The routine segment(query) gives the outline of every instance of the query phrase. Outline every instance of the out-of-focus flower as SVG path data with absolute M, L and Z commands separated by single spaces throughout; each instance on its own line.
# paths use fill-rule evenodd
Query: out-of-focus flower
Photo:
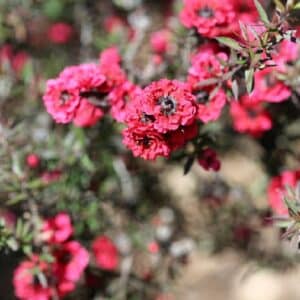
M 47 34 L 48 38 L 52 43 L 57 44 L 65 44 L 69 42 L 74 34 L 74 30 L 72 26 L 69 24 L 62 22 L 56 22 L 58 23 L 51 24 L 48 29 Z
M 64 242 L 70 238 L 73 233 L 73 229 L 70 217 L 68 214 L 64 213 L 60 213 L 55 216 L 44 221 L 42 229 L 44 239 L 49 243 L 59 244 L 60 243 Z
M 105 270 L 111 270 L 109 271 L 115 270 L 118 266 L 119 262 L 119 258 L 118 251 L 116 247 L 110 238 L 104 235 L 95 239 L 92 245 L 92 249 L 96 260 L 97 265 L 101 268 Z
M 86 249 L 81 246 L 77 241 L 71 241 L 61 244 L 54 250 L 53 254 L 55 261 L 53 267 L 53 272 L 58 281 L 57 287 L 60 295 L 62 296 L 72 291 L 75 287 L 75 283 L 79 280 L 89 261 L 89 255 Z
M 160 249 L 159 244 L 155 241 L 153 241 L 149 243 L 147 247 L 148 251 L 152 254 L 155 254 L 159 253 Z
M 51 183 L 59 180 L 62 174 L 62 171 L 60 170 L 54 170 L 50 171 L 46 171 L 42 173 L 40 177 L 42 181 L 46 184 L 50 184 Z
M 232 101 L 230 107 L 230 113 L 233 121 L 233 125 L 234 129 L 241 133 L 246 133 L 251 135 L 254 137 L 261 137 L 263 133 L 271 129 L 272 127 L 272 120 L 270 115 L 264 107 L 263 103 L 258 101 L 247 95 L 246 95 L 241 98 L 241 100 L 237 102 Z
M 170 42 L 171 36 L 170 32 L 166 29 L 162 29 L 153 33 L 152 34 L 150 38 L 150 42 L 153 52 L 157 53 L 158 54 L 165 54 L 170 48 Z
M 119 122 L 124 122 L 126 118 L 126 110 L 128 103 L 129 103 L 142 91 L 139 87 L 128 81 L 125 81 L 124 83 L 118 86 L 112 90 L 108 97 L 110 105 L 111 105 L 111 114 L 113 118 Z
M 47 285 L 47 279 L 45 275 L 49 268 L 48 264 L 40 260 L 38 256 L 34 255 L 31 259 L 21 262 L 14 272 L 13 283 L 15 294 L 19 299 L 24 300 L 50 300 L 53 294 L 50 286 Z
M 198 158 L 198 162 L 204 169 L 208 171 L 208 170 L 219 171 L 221 167 L 221 163 L 217 156 L 217 154 L 214 150 L 210 148 L 205 148 L 199 156 Z
M 27 154 L 26 161 L 27 166 L 33 169 L 37 168 L 40 164 L 40 157 L 37 155 L 33 153 L 32 153 L 28 155 Z
M 288 214 L 288 209 L 284 202 L 284 197 L 286 190 L 287 186 L 288 187 L 294 188 L 300 180 L 300 170 L 295 170 L 297 171 L 284 171 L 278 176 L 272 178 L 268 186 L 268 201 L 270 206 L 274 213 L 280 216 L 287 216 Z
M 20 76 L 25 66 L 29 59 L 29 54 L 24 51 L 14 51 L 11 45 L 8 44 L 4 45 L 0 48 L 0 68 L 4 67 L 5 69 L 5 65 L 6 65 L 10 66 L 13 71 L 14 71 L 16 75 Z
M 230 1 L 223 2 L 218 0 L 184 0 L 184 6 L 182 11 L 180 15 L 180 19 L 183 24 L 188 28 L 196 28 L 199 34 L 209 38 L 213 38 L 218 36 L 231 35 L 236 27 L 236 22 L 237 18 L 236 13 Z
M 221 87 L 217 92 L 213 92 L 216 84 L 212 84 L 204 87 L 199 87 L 199 83 L 206 80 L 220 78 L 227 70 L 224 64 L 228 61 L 228 57 L 226 53 L 216 51 L 214 44 L 208 44 L 201 48 L 200 48 L 198 53 L 192 57 L 191 63 L 192 63 L 191 67 L 189 68 L 187 81 L 191 86 L 194 95 L 195 95 L 198 106 L 198 118 L 205 123 L 216 120 L 220 117 L 222 110 L 226 103 L 226 94 Z M 212 97 L 210 94 L 212 92 Z

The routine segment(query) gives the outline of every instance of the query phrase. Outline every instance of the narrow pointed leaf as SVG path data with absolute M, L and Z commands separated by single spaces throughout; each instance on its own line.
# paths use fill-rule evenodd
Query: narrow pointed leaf
M 226 37 L 217 37 L 216 39 L 218 42 L 238 51 L 241 51 L 242 49 L 242 48 L 238 42 L 233 39 Z
M 266 12 L 261 4 L 258 0 L 254 0 L 255 5 L 257 9 L 261 20 L 265 25 L 269 25 L 270 23 L 269 19 Z

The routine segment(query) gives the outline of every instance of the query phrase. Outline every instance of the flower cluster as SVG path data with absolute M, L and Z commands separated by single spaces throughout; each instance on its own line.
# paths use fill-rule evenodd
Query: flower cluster
M 54 298 L 62 297 L 74 290 L 76 284 L 80 278 L 89 261 L 89 255 L 86 249 L 80 245 L 80 243 L 74 240 L 70 240 L 73 230 L 69 216 L 63 212 L 47 220 L 43 223 L 42 232 L 42 236 L 49 248 L 49 258 L 44 260 L 42 255 L 33 254 L 28 260 L 22 261 L 15 271 L 13 282 L 16 296 L 20 299 L 25 300 L 48 300 Z
M 109 106 L 107 98 L 110 92 L 116 87 L 125 81 L 125 76 L 119 65 L 120 59 L 116 49 L 111 48 L 102 53 L 99 64 L 89 63 L 68 67 L 61 72 L 57 78 L 48 80 L 46 90 L 43 99 L 47 110 L 57 123 L 69 123 L 73 121 L 75 125 L 82 127 L 95 125 L 104 115 Z
M 127 110 L 126 119 L 127 128 L 123 131 L 123 142 L 127 147 L 133 151 L 134 156 L 139 156 L 145 159 L 152 160 L 159 156 L 168 157 L 172 150 L 182 146 L 187 140 L 194 137 L 197 133 L 195 129 L 195 123 L 197 116 L 197 110 L 196 99 L 187 84 L 176 80 L 171 80 L 163 79 L 152 83 L 141 91 L 130 104 Z

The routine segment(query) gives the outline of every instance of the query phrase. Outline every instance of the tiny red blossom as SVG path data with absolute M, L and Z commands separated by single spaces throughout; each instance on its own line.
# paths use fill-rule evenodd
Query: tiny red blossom
M 104 235 L 95 239 L 92 245 L 92 249 L 95 256 L 96 262 L 100 268 L 104 269 L 105 270 L 114 270 L 118 267 L 119 261 L 119 256 L 118 251 L 115 245 L 110 238 Z
M 204 169 L 208 171 L 208 170 L 219 171 L 221 167 L 221 163 L 217 157 L 217 156 L 216 152 L 213 149 L 209 148 L 205 148 L 198 158 L 198 162 Z

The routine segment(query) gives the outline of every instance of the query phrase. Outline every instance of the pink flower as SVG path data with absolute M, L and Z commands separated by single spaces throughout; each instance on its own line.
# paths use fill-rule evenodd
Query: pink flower
M 73 27 L 70 25 L 66 23 L 62 22 L 58 22 L 51 25 L 50 26 L 47 33 L 48 39 L 52 42 L 56 44 L 65 44 L 70 41 L 74 33 Z
M 192 57 L 191 62 L 191 66 L 188 71 L 188 82 L 192 87 L 193 89 L 197 89 L 198 85 L 201 81 L 213 78 L 218 78 L 225 74 L 228 68 L 223 65 L 228 61 L 228 57 L 226 53 L 217 51 L 214 44 L 208 44 L 199 49 L 197 54 Z
M 42 230 L 43 232 L 44 237 L 47 242 L 53 244 L 58 244 L 64 242 L 70 238 L 73 233 L 73 229 L 69 215 L 65 213 L 59 213 L 54 217 L 44 221 Z
M 53 267 L 53 271 L 58 281 L 57 288 L 61 296 L 73 290 L 75 286 L 75 284 L 80 278 L 83 272 L 87 266 L 89 261 L 89 255 L 86 249 L 81 246 L 79 242 L 75 241 L 70 241 L 59 245 L 58 248 L 54 249 L 53 255 L 55 259 Z
M 124 122 L 126 118 L 128 104 L 142 91 L 139 87 L 128 81 L 125 81 L 124 83 L 113 89 L 108 98 L 111 106 L 111 114 L 113 118 L 119 122 Z
M 197 112 L 196 99 L 191 93 L 187 84 L 176 80 L 162 79 L 156 82 L 153 82 L 142 91 L 139 96 L 141 105 L 140 110 L 147 115 L 152 117 L 154 119 L 153 126 L 158 132 L 165 133 L 168 131 L 177 129 L 181 126 L 186 126 L 192 124 L 196 118 Z
M 87 127 L 95 125 L 104 115 L 104 113 L 102 109 L 96 107 L 96 106 L 85 100 L 82 100 L 76 111 L 76 113 L 73 120 L 74 124 L 79 127 Z
M 92 249 L 95 256 L 96 262 L 100 268 L 111 271 L 116 269 L 118 267 L 119 261 L 118 251 L 116 247 L 109 237 L 108 237 L 104 235 L 95 239 L 92 245 Z
M 198 105 L 198 117 L 203 123 L 207 123 L 211 121 L 215 121 L 219 118 L 226 103 L 226 97 L 227 99 L 225 92 L 220 88 L 217 92 L 213 92 L 209 93 L 209 89 L 203 89 L 196 91 L 193 92 L 196 97 Z M 213 96 L 210 95 L 212 94 Z
M 289 187 L 294 188 L 300 180 L 300 170 L 295 170 L 297 171 L 286 171 L 282 172 L 279 176 L 273 177 L 268 186 L 268 202 L 274 213 L 280 216 L 288 216 L 288 210 L 283 198 L 286 190 L 286 187 Z
M 166 29 L 162 29 L 164 30 L 160 30 L 153 33 L 152 34 L 150 38 L 150 42 L 153 52 L 157 53 L 158 54 L 165 54 L 168 50 L 170 47 L 170 37 L 171 39 L 170 32 Z
M 27 154 L 26 161 L 27 166 L 33 169 L 37 168 L 40 164 L 40 160 L 39 156 L 33 153 L 28 155 Z
M 17 268 L 15 269 L 13 279 L 13 283 L 15 294 L 18 299 L 25 300 L 52 300 L 52 291 L 50 286 L 45 285 L 39 280 L 38 273 L 43 273 L 48 271 L 49 267 L 47 263 L 41 261 L 35 254 L 31 259 L 21 262 Z
M 233 121 L 233 125 L 234 129 L 241 133 L 246 133 L 251 135 L 254 137 L 259 137 L 266 131 L 270 130 L 272 127 L 272 120 L 270 115 L 264 107 L 263 103 L 258 101 L 247 95 L 244 95 L 240 101 L 232 101 L 230 107 L 230 113 Z
M 231 2 L 235 11 L 237 15 L 237 19 L 245 24 L 257 22 L 258 18 L 258 13 L 253 0 L 232 0 L 228 1 Z
M 184 0 L 184 7 L 180 15 L 180 19 L 184 26 L 188 28 L 196 28 L 199 34 L 205 37 L 213 38 L 217 36 L 222 36 L 231 34 L 236 27 L 236 23 L 237 17 L 233 7 L 230 1 L 208 0 Z
M 106 78 L 96 64 L 84 64 L 77 66 L 67 67 L 59 76 L 57 79 L 52 79 L 47 81 L 46 91 L 43 98 L 47 110 L 57 123 L 68 123 L 74 120 L 75 124 L 79 126 L 87 126 L 94 125 L 103 115 L 102 110 L 91 103 L 97 102 L 95 104 L 101 103 L 103 96 L 107 93 Z M 81 114 L 85 114 L 82 117 Z
M 192 57 L 192 66 L 189 68 L 187 81 L 191 86 L 193 93 L 196 97 L 196 101 L 198 104 L 198 118 L 205 123 L 217 120 L 221 114 L 222 110 L 226 103 L 226 97 L 225 92 L 221 88 L 216 92 L 214 92 L 212 98 L 209 93 L 215 89 L 215 83 L 201 88 L 199 85 L 202 81 L 219 78 L 228 70 L 224 65 L 228 59 L 228 55 L 222 52 L 217 52 L 213 44 L 208 44 L 204 47 L 200 48 L 198 53 Z
M 198 162 L 204 169 L 208 171 L 208 170 L 219 171 L 221 167 L 221 163 L 217 157 L 217 156 L 216 152 L 213 149 L 209 148 L 205 148 L 198 158 Z
M 160 249 L 160 248 L 159 244 L 155 241 L 153 241 L 149 243 L 147 249 L 148 247 L 148 251 L 153 254 L 155 254 L 159 253 Z
M 121 61 L 121 57 L 117 48 L 116 47 L 112 47 L 104 50 L 100 55 L 99 60 L 99 64 L 102 74 L 104 74 L 106 78 L 107 82 L 107 84 L 110 89 L 117 86 L 121 84 L 126 80 L 126 76 L 120 65 Z
M 168 157 L 171 151 L 170 147 L 164 135 L 152 129 L 142 128 L 138 126 L 136 127 L 131 127 L 123 130 L 123 144 L 132 151 L 134 156 L 143 158 L 147 160 L 155 160 L 159 156 Z
M 256 72 L 254 78 L 255 85 L 254 89 L 251 95 L 254 98 L 261 99 L 262 101 L 278 103 L 287 100 L 291 95 L 291 89 L 282 82 L 277 79 L 276 71 L 277 67 L 270 67 Z

